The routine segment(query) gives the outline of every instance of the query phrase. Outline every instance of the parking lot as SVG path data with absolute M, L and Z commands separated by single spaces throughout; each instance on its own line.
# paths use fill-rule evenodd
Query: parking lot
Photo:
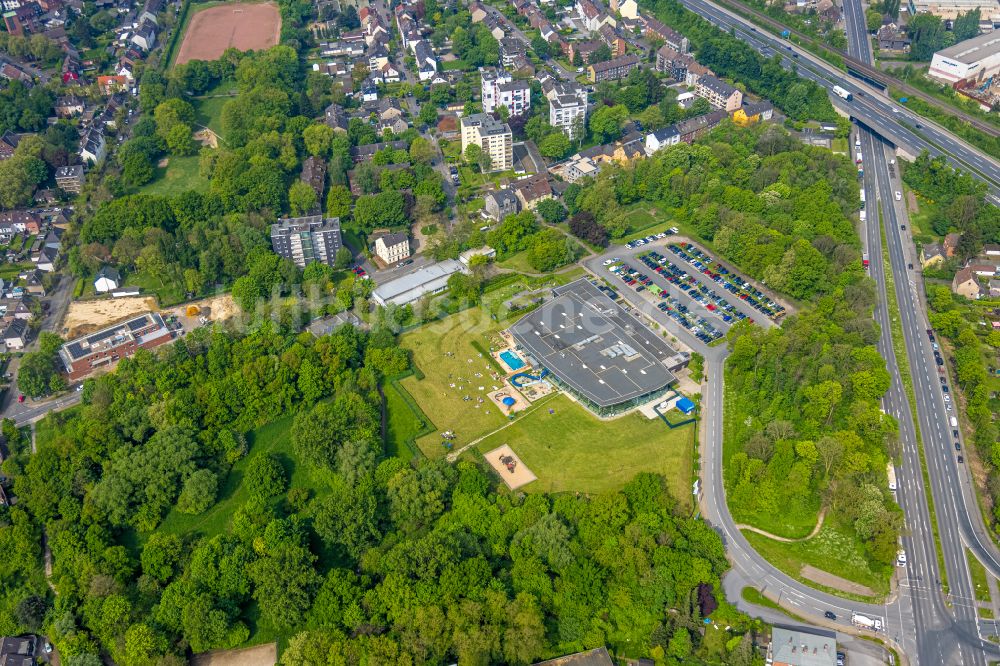
M 632 247 L 613 247 L 603 254 L 586 262 L 588 268 L 643 313 L 694 348 L 700 350 L 725 335 L 733 324 L 746 318 L 763 327 L 774 326 L 785 313 L 784 306 L 776 302 L 738 274 L 686 240 L 666 232 L 661 237 L 634 243 Z

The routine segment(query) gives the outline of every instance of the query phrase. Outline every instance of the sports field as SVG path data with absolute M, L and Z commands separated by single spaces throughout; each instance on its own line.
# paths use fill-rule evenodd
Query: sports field
M 539 478 L 521 489 L 527 492 L 573 492 L 598 493 L 620 489 L 639 472 L 653 472 L 665 476 L 672 494 L 685 506 L 690 506 L 694 425 L 671 429 L 659 419 L 650 420 L 635 412 L 614 420 L 602 421 L 563 394 L 541 401 L 540 407 L 480 442 L 476 448 L 481 454 L 507 443 L 523 462 Z
M 281 29 L 281 20 L 278 6 L 273 3 L 241 3 L 237 2 L 218 5 L 202 9 L 193 15 L 186 26 L 175 64 L 183 64 L 192 60 L 216 60 L 221 57 L 225 50 L 232 47 L 243 51 L 266 49 L 278 43 Z

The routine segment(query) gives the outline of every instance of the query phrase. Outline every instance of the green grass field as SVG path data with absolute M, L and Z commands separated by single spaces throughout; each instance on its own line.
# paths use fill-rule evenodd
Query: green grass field
M 277 455 L 290 475 L 290 487 L 307 488 L 314 496 L 327 494 L 329 486 L 328 480 L 319 478 L 322 472 L 311 470 L 299 463 L 291 445 L 291 432 L 292 416 L 285 416 L 248 434 L 250 452 L 234 465 L 225 479 L 221 480 L 217 503 L 201 515 L 188 515 L 175 510 L 170 512 L 157 530 L 186 536 L 195 532 L 210 537 L 227 530 L 232 516 L 248 499 L 248 494 L 241 484 L 244 472 L 251 458 L 260 453 L 269 453 Z
M 528 492 L 571 492 L 600 493 L 618 490 L 640 472 L 654 472 L 667 477 L 671 493 L 685 506 L 690 506 L 694 426 L 671 429 L 659 419 L 650 420 L 635 412 L 613 420 L 603 421 L 563 394 L 539 401 L 537 408 L 480 442 L 476 448 L 481 454 L 505 444 L 510 445 L 528 468 L 539 478 L 522 489 Z
M 823 526 L 815 537 L 803 542 L 787 543 L 779 542 L 749 531 L 742 532 L 753 548 L 772 564 L 789 575 L 812 586 L 818 586 L 800 575 L 801 566 L 807 564 L 845 579 L 867 586 L 882 596 L 889 592 L 889 577 L 892 572 L 892 566 L 881 568 L 873 566 L 865 556 L 863 544 L 847 529 L 838 524 L 836 517 L 828 514 Z
M 201 192 L 206 192 L 208 188 L 208 181 L 200 177 L 199 170 L 199 155 L 184 157 L 169 157 L 167 167 L 155 167 L 154 180 L 140 189 L 140 193 L 168 196 L 176 195 L 188 190 L 195 190 Z
M 493 370 L 488 361 L 471 345 L 475 341 L 488 350 L 490 337 L 500 326 L 488 318 L 480 308 L 474 308 L 424 326 L 400 337 L 400 345 L 412 351 L 414 365 L 424 373 L 424 379 L 419 380 L 413 375 L 399 382 L 439 429 L 418 439 L 417 444 L 427 457 L 436 458 L 447 453 L 441 445 L 440 431 L 451 430 L 457 434 L 456 446 L 460 446 L 502 425 L 507 420 L 486 396 L 493 386 L 501 386 L 501 381 L 490 376 Z M 483 404 L 475 402 L 477 397 L 483 397 Z M 471 401 L 462 400 L 467 395 L 472 397 Z
M 125 279 L 125 286 L 132 286 L 141 288 L 143 293 L 155 293 L 160 305 L 165 306 L 173 305 L 182 302 L 184 298 L 184 286 L 180 276 L 163 276 L 162 283 L 160 277 L 149 275 L 143 272 L 129 273 Z M 91 281 L 90 285 L 92 290 L 93 286 Z
M 233 98 L 220 96 L 218 97 L 210 97 L 206 96 L 196 100 L 195 107 L 196 112 L 195 117 L 196 124 L 208 127 L 221 136 L 222 136 L 222 123 L 221 118 L 223 106 Z M 229 87 L 235 87 L 235 84 L 230 82 Z M 218 94 L 224 94 L 224 91 Z
M 971 551 L 965 549 L 970 571 L 971 579 L 974 586 L 976 600 L 981 601 L 990 602 L 991 598 L 987 578 L 987 573 L 984 567 Z
M 406 442 L 415 437 L 424 427 L 423 418 L 412 410 L 393 384 L 387 382 L 384 387 L 385 403 L 387 414 L 386 443 L 386 455 L 409 460 L 413 455 Z

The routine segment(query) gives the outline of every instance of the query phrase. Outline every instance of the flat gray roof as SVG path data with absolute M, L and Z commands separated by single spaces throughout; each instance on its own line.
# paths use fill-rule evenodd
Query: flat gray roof
M 433 293 L 445 287 L 448 279 L 453 273 L 465 271 L 464 265 L 453 259 L 447 259 L 440 262 L 423 267 L 413 272 L 382 284 L 374 290 L 373 295 L 377 301 L 384 304 L 393 303 L 400 305 L 404 305 L 418 299 L 428 293 Z
M 677 354 L 663 339 L 586 279 L 582 279 L 553 290 L 555 298 L 521 319 L 510 328 L 510 332 L 532 361 L 546 368 L 560 380 L 600 407 L 610 407 L 664 388 L 676 380 L 665 364 Z
M 937 52 L 936 55 L 970 65 L 1000 52 L 1000 32 L 994 31 L 965 40 Z
M 775 662 L 798 666 L 836 666 L 836 634 L 830 631 L 812 627 L 794 627 L 775 625 L 772 632 L 771 655 Z

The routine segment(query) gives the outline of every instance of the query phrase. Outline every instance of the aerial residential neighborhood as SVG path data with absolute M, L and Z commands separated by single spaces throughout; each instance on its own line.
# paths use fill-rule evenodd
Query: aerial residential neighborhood
M 0 0 L 0 664 L 297 666 L 389 664 L 849 666 L 917 664 L 989 666 L 1000 661 L 1000 117 L 1000 5 L 986 1 L 752 0 Z

